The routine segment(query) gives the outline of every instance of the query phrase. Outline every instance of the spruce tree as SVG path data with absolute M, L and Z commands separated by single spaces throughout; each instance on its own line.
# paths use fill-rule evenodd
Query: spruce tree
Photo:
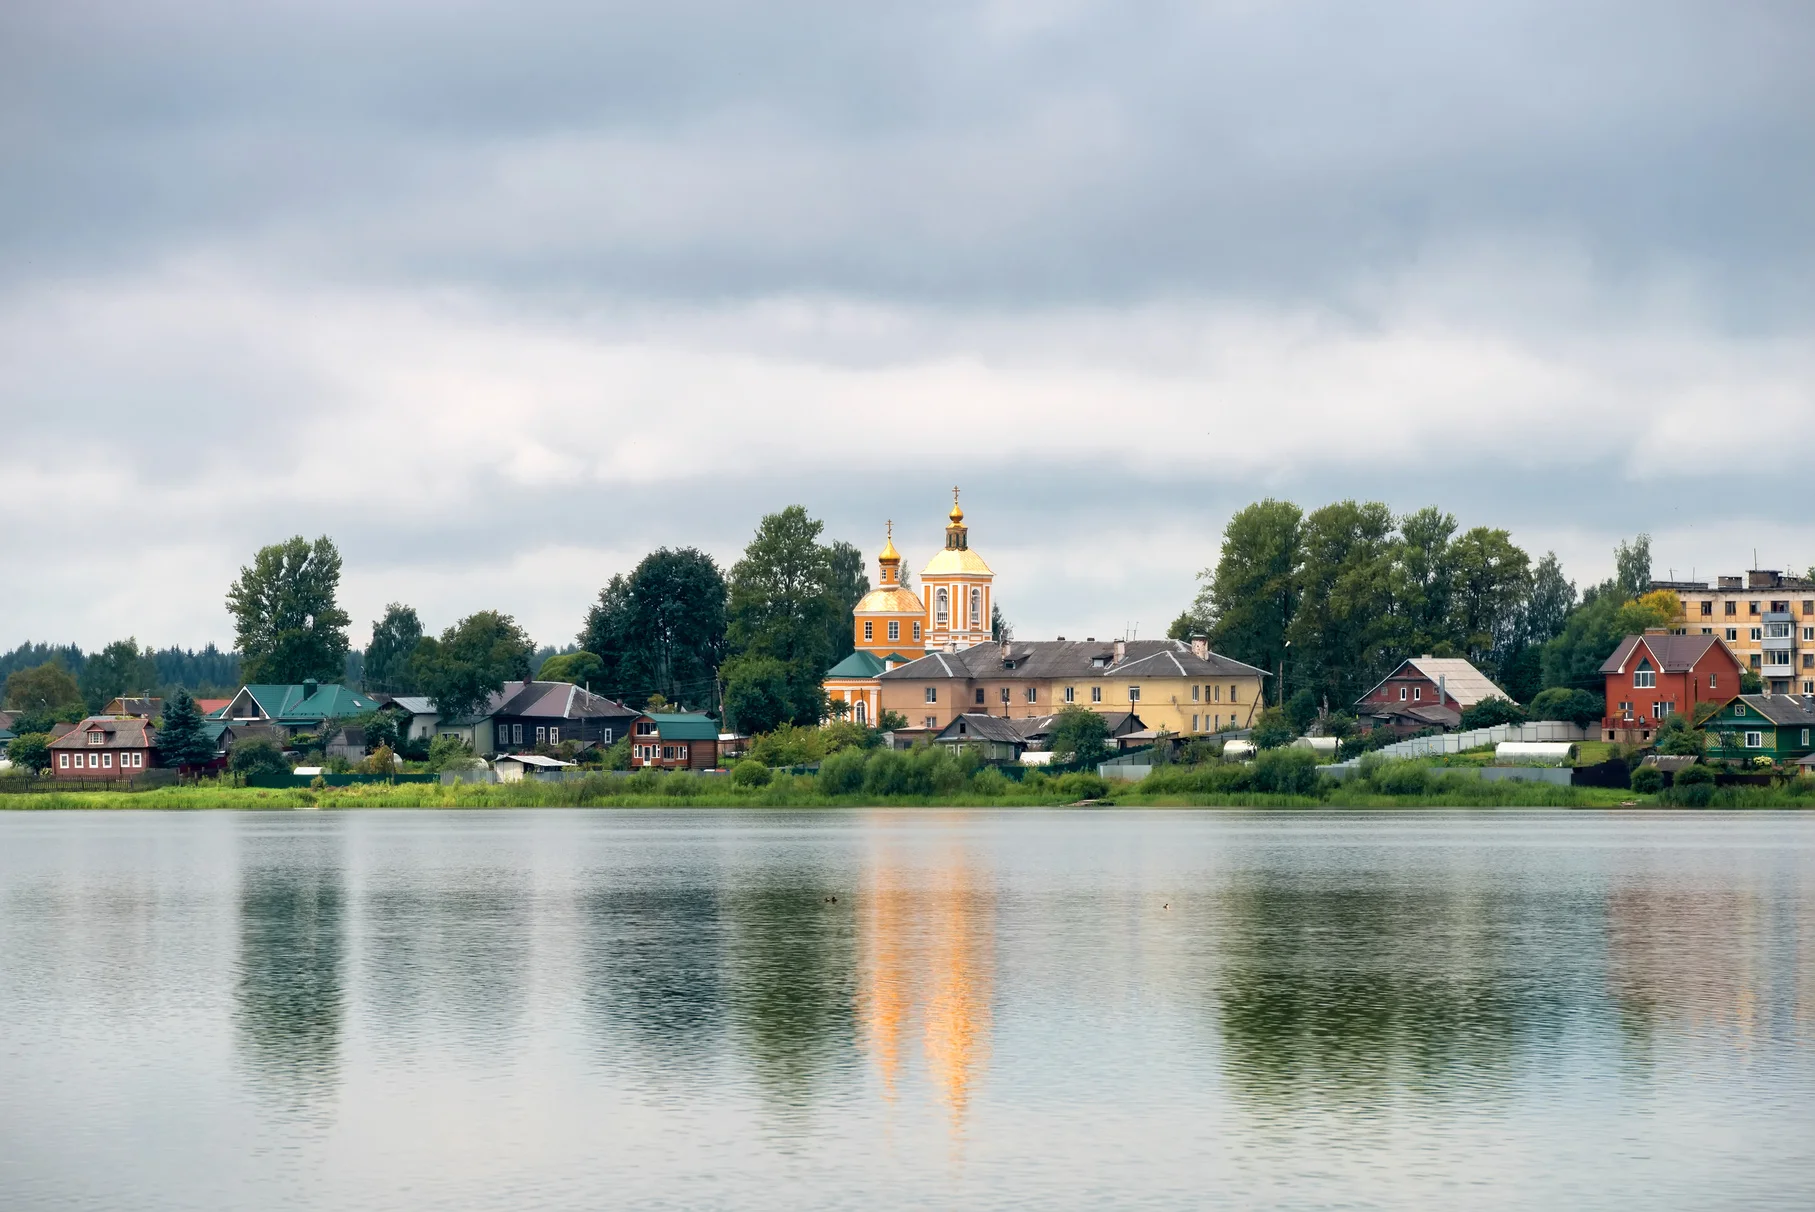
M 179 687 L 164 706 L 162 726 L 157 735 L 157 746 L 161 759 L 166 766 L 185 768 L 206 765 L 216 757 L 215 746 L 205 732 L 204 717 L 189 690 Z

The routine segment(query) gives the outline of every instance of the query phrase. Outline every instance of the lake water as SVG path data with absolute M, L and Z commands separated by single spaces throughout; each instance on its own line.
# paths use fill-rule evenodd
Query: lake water
M 1815 816 L 1550 813 L 1285 814 L 1113 811 L 0 814 L 0 1206 L 10 1209 L 1178 1208 L 1805 1208 L 1815 1205 Z

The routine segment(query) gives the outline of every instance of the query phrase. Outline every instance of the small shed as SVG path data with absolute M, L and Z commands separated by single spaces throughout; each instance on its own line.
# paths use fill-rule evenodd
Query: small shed
M 1552 766 L 1562 766 L 1575 759 L 1578 751 L 1575 744 L 1567 742 L 1529 741 L 1502 741 L 1495 748 L 1495 763 L 1508 764 Z
M 960 714 L 935 737 L 935 743 L 953 750 L 975 747 L 986 761 L 996 763 L 1015 762 L 1027 748 L 1028 743 L 1016 721 L 980 713 Z
M 505 783 L 520 782 L 528 775 L 540 776 L 557 772 L 576 764 L 549 757 L 526 753 L 498 757 L 492 765 L 499 781 Z

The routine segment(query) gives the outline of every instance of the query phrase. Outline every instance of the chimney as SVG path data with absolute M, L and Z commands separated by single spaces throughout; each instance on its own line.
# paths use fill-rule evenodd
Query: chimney
M 1122 662 L 1126 659 L 1127 651 L 1127 643 L 1125 639 L 1117 639 L 1114 643 L 1114 663 L 1118 664 Z
M 1439 693 L 1438 706 L 1447 706 L 1446 675 L 1440 674 L 1438 681 L 1438 689 Z
M 526 673 L 522 679 L 522 684 L 526 687 L 530 686 L 533 681 L 533 675 Z
M 1194 633 L 1190 638 L 1190 645 L 1193 655 L 1200 660 L 1207 660 L 1209 655 L 1208 637 L 1201 633 Z
M 315 679 L 305 679 L 302 684 L 304 699 L 314 696 L 318 692 L 319 684 Z

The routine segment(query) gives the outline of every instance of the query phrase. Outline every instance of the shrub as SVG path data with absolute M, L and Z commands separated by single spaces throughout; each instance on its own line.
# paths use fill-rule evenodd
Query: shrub
M 1603 701 L 1601 697 L 1588 691 L 1563 687 L 1553 687 L 1539 692 L 1532 700 L 1529 713 L 1531 719 L 1570 722 L 1582 726 L 1591 725 L 1603 717 Z
M 913 780 L 908 755 L 892 750 L 880 750 L 871 755 L 863 765 L 862 789 L 865 794 L 878 797 L 908 794 Z
M 664 776 L 655 768 L 646 766 L 637 770 L 623 781 L 623 792 L 632 795 L 655 795 L 661 793 Z
M 463 739 L 452 735 L 438 735 L 431 741 L 425 765 L 431 771 L 471 769 L 475 764 L 476 759 L 471 749 Z
M 631 750 L 631 742 L 629 737 L 623 737 L 601 753 L 601 762 L 604 769 L 618 771 L 630 770 Z
M 1658 767 L 1650 765 L 1641 765 L 1632 772 L 1630 783 L 1631 790 L 1639 794 L 1656 795 L 1664 789 L 1664 774 Z
M 6 755 L 15 767 L 40 775 L 51 767 L 51 745 L 52 737 L 47 733 L 26 733 L 16 737 L 7 744 Z
M 1657 731 L 1654 741 L 1658 754 L 1701 757 L 1705 750 L 1706 741 L 1705 734 L 1693 727 L 1689 718 L 1679 714 L 1671 714 Z
M 1296 737 L 1283 712 L 1271 707 L 1260 714 L 1251 733 L 1251 738 L 1257 749 L 1264 750 L 1285 746 Z
M 731 778 L 734 785 L 741 788 L 759 788 L 769 784 L 773 776 L 768 766 L 753 758 L 746 757 L 735 765 L 732 770 Z
M 1065 774 L 1054 780 L 1054 788 L 1062 798 L 1070 802 L 1074 802 L 1089 799 L 1100 799 L 1108 793 L 1108 784 L 1100 776 L 1082 771 Z
M 1708 766 L 1698 763 L 1677 772 L 1674 780 L 1675 786 L 1696 785 L 1713 785 L 1715 781 L 1714 771 Z
M 1465 730 L 1525 722 L 1527 712 L 1516 703 L 1502 696 L 1491 696 L 1465 709 L 1460 715 L 1460 727 Z
M 826 731 L 816 727 L 803 727 L 785 722 L 771 731 L 755 737 L 750 746 L 749 756 L 771 767 L 784 767 L 811 764 L 820 760 L 828 754 Z
M 709 789 L 706 779 L 698 774 L 690 771 L 677 771 L 663 777 L 660 793 L 667 796 L 690 799 L 705 795 Z
M 230 752 L 229 768 L 233 774 L 243 779 L 290 774 L 291 768 L 281 748 L 269 737 L 253 736 L 235 742 Z
M 1430 771 L 1426 766 L 1416 761 L 1382 761 L 1369 772 L 1364 758 L 1363 772 L 1375 789 L 1383 794 L 1396 795 L 1422 795 L 1430 788 Z
M 999 769 L 991 767 L 981 770 L 970 779 L 970 791 L 977 796 L 994 799 L 1006 797 L 1016 790 L 1015 784 Z
M 1676 773 L 1672 786 L 1664 791 L 1660 797 L 1663 803 L 1685 807 L 1706 807 L 1711 803 L 1715 790 L 1715 773 L 1710 767 L 1698 763 Z
M 1251 786 L 1256 791 L 1280 794 L 1313 795 L 1318 791 L 1320 777 L 1316 769 L 1318 758 L 1314 751 L 1304 748 L 1275 748 L 1263 751 L 1257 756 L 1252 773 Z
M 864 750 L 848 749 L 828 757 L 821 763 L 818 778 L 818 788 L 821 794 L 831 797 L 854 794 L 864 789 L 866 762 L 873 757 Z

